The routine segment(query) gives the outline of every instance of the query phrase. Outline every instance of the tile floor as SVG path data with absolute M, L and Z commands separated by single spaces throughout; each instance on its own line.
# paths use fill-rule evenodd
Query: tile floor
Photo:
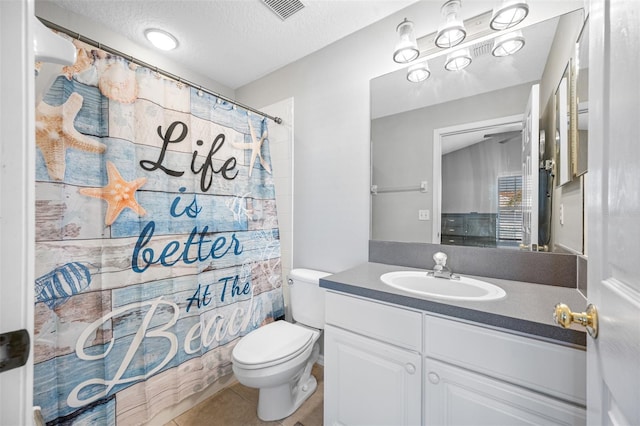
M 226 388 L 169 422 L 164 426 L 241 426 L 264 425 L 287 426 L 323 426 L 323 398 L 324 394 L 323 367 L 316 364 L 312 371 L 318 382 L 318 388 L 310 398 L 291 416 L 279 421 L 265 422 L 259 419 L 256 414 L 258 395 L 258 390 L 246 387 L 238 383 Z

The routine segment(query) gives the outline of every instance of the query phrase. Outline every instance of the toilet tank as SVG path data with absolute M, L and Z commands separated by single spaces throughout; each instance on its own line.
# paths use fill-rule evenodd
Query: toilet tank
M 325 310 L 325 290 L 319 286 L 319 282 L 320 278 L 330 275 L 330 273 L 306 269 L 297 268 L 299 269 L 292 269 L 289 274 L 289 285 L 291 310 L 294 321 L 318 329 L 324 329 Z

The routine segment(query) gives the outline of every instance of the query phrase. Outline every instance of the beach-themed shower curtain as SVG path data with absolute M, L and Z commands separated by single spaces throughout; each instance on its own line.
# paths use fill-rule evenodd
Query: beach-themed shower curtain
M 50 424 L 138 424 L 208 386 L 231 371 L 231 350 L 241 335 L 284 315 L 278 227 L 268 144 L 267 120 L 143 67 L 75 40 L 79 58 L 74 66 L 65 68 L 36 108 L 36 211 L 34 404 L 41 406 L 44 418 Z

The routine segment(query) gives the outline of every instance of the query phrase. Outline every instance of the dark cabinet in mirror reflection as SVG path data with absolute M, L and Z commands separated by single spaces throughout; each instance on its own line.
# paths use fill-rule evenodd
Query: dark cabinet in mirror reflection
M 513 242 L 505 240 L 499 242 L 497 232 L 497 214 L 491 213 L 443 213 L 441 223 L 441 240 L 442 244 L 451 245 L 459 245 L 481 247 L 497 247 L 512 244 L 517 246 L 517 242 Z

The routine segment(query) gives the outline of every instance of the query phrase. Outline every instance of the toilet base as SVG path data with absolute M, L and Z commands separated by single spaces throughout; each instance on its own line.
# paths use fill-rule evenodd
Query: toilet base
M 315 377 L 311 376 L 304 385 L 296 392 L 292 392 L 289 383 L 275 388 L 266 388 L 260 389 L 257 414 L 260 419 L 264 421 L 274 421 L 283 419 L 291 415 L 314 393 L 317 388 L 317 381 Z
M 261 388 L 259 391 L 257 414 L 260 419 L 264 421 L 273 421 L 285 418 L 292 414 L 314 393 L 317 388 L 317 380 L 311 373 L 312 368 L 319 356 L 319 344 L 315 343 L 310 357 L 301 373 L 290 382 L 277 386 L 269 388 Z

